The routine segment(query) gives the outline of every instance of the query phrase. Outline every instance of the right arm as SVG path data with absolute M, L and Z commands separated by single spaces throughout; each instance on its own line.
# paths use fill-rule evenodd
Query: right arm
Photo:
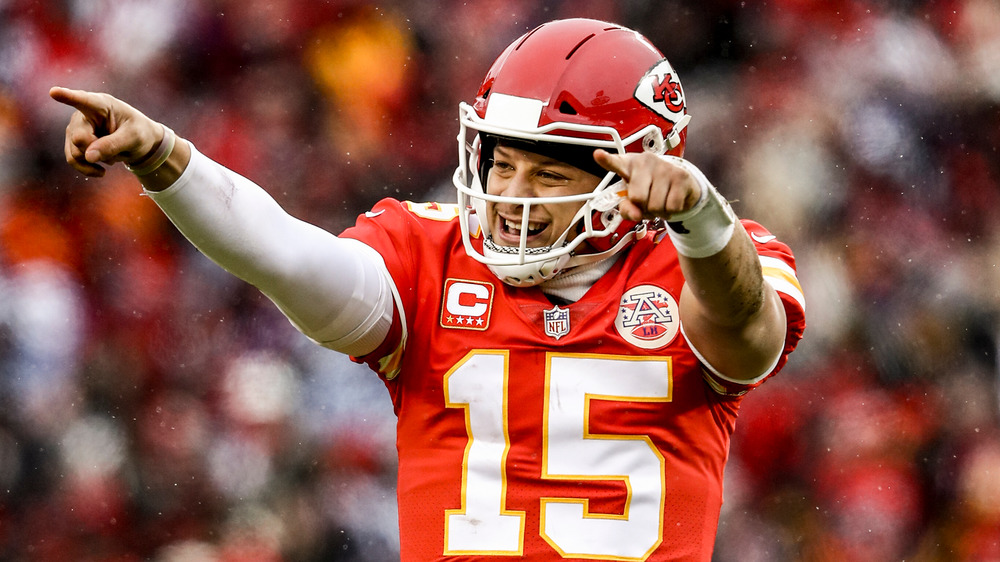
M 183 234 L 204 254 L 233 274 L 254 285 L 270 298 L 300 331 L 324 346 L 359 357 L 374 350 L 388 333 L 393 317 L 392 283 L 381 257 L 371 248 L 359 242 L 340 238 L 287 214 L 261 187 L 207 158 L 186 141 L 177 139 L 173 150 L 156 170 L 138 177 L 145 190 Z M 49 94 L 56 100 L 76 108 L 67 128 L 65 149 L 67 161 L 80 172 L 91 177 L 103 177 L 106 163 L 124 162 L 136 171 L 148 166 L 168 133 L 166 128 L 135 109 L 109 95 L 53 87 Z

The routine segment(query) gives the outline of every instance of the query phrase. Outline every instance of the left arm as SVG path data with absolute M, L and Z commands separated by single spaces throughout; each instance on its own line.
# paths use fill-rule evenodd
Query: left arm
M 680 314 L 685 334 L 691 344 L 716 371 L 734 380 L 750 381 L 771 372 L 783 349 L 787 327 L 784 308 L 777 293 L 763 278 L 757 252 L 745 229 L 737 221 L 732 237 L 722 250 L 708 257 L 692 258 L 679 254 L 681 267 L 686 281 L 680 300 Z
M 766 374 L 773 368 L 783 349 L 787 329 L 784 309 L 776 292 L 764 279 L 758 255 L 751 239 L 728 205 L 697 168 L 680 158 L 647 154 L 618 155 L 599 150 L 594 152 L 597 163 L 623 177 L 628 189 L 627 198 L 618 208 L 627 219 L 662 218 L 671 223 L 671 237 L 678 250 L 680 264 L 686 281 L 680 297 L 680 315 L 685 334 L 691 344 L 711 367 L 728 378 L 741 381 L 752 381 Z

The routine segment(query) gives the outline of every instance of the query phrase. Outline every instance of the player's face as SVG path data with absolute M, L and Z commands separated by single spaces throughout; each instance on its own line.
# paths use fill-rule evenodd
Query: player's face
M 588 193 L 594 190 L 602 178 L 549 157 L 502 145 L 494 148 L 494 163 L 490 170 L 487 185 L 489 194 L 512 197 L 562 196 Z M 570 225 L 575 214 L 583 202 L 531 205 L 529 220 L 528 247 L 540 247 L 552 245 Z M 521 236 L 522 206 L 509 203 L 499 203 L 487 202 L 487 209 L 494 242 L 499 245 L 519 246 Z M 576 235 L 574 231 L 566 240 L 570 240 Z

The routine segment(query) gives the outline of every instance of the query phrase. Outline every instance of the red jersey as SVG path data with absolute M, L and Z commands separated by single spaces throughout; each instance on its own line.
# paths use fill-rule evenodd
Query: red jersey
M 683 280 L 676 252 L 665 233 L 652 233 L 635 243 L 578 302 L 556 307 L 536 288 L 515 288 L 501 283 L 488 268 L 465 254 L 455 205 L 408 203 L 385 199 L 343 234 L 373 246 L 383 257 L 404 308 L 386 342 L 365 360 L 383 375 L 397 415 L 398 489 L 401 558 L 405 561 L 498 559 L 514 556 L 530 560 L 710 560 L 722 501 L 723 472 L 741 396 L 751 385 L 735 385 L 706 372 L 687 343 L 679 326 L 678 303 Z M 765 274 L 779 290 L 787 311 L 788 334 L 777 372 L 805 329 L 803 305 L 790 250 L 753 222 L 745 221 L 765 262 Z

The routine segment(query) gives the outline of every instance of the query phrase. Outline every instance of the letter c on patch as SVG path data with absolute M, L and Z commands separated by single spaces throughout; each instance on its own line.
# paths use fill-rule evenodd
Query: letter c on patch
M 487 312 L 489 300 L 489 289 L 483 285 L 470 283 L 454 282 L 448 290 L 446 301 L 446 309 L 449 313 L 462 316 L 481 316 Z

